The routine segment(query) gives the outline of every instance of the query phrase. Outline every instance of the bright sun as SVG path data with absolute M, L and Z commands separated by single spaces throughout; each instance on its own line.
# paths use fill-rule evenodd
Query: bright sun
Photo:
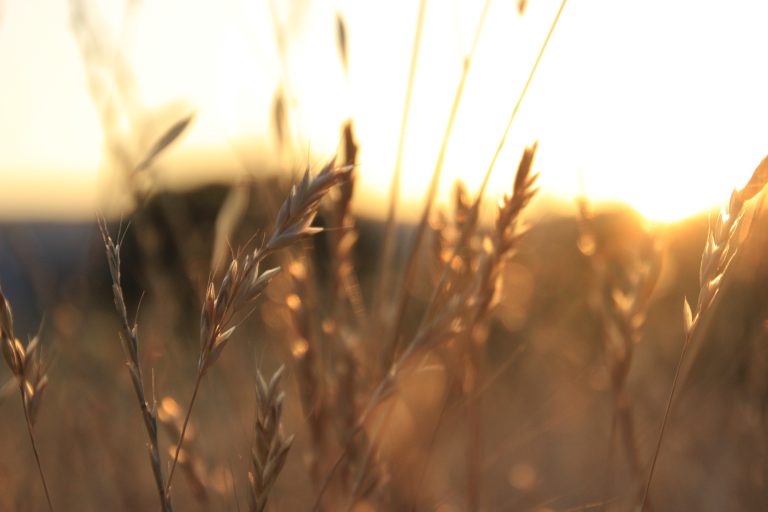
M 744 0 L 727 4 L 697 1 L 624 3 L 599 0 L 568 3 L 491 179 L 491 194 L 507 191 L 523 145 L 541 141 L 536 167 L 541 173 L 542 192 L 569 201 L 583 190 L 596 201 L 623 201 L 655 221 L 677 220 L 719 203 L 746 180 L 768 149 L 768 69 L 763 65 L 768 36 L 762 25 L 768 14 L 768 4 Z M 170 0 L 143 4 L 127 43 L 138 86 L 138 101 L 151 109 L 180 98 L 195 106 L 199 115 L 191 131 L 168 157 L 186 165 L 204 150 L 219 173 L 237 165 L 232 153 L 248 137 L 270 141 L 271 100 L 279 86 L 290 96 L 290 121 L 297 162 L 316 162 L 333 151 L 342 119 L 352 116 L 361 146 L 358 208 L 371 215 L 383 211 L 395 157 L 418 4 L 407 0 L 382 3 L 341 0 L 334 6 L 347 22 L 349 73 L 340 65 L 334 37 L 336 11 L 325 3 L 229 0 L 218 3 L 215 10 L 202 1 Z M 6 114 L 0 120 L 0 141 L 14 141 L 0 147 L 0 173 L 30 172 L 25 195 L 6 187 L 0 190 L 1 215 L 9 215 L 17 202 L 56 209 L 57 186 L 79 172 L 80 193 L 90 196 L 65 208 L 93 208 L 98 192 L 95 169 L 102 149 L 97 118 L 86 88 L 77 47 L 68 34 L 67 13 L 58 6 L 43 18 L 19 1 L 0 27 L 0 61 L 9 77 L 0 87 L 0 104 Z M 443 197 L 457 177 L 476 187 L 488 165 L 559 3 L 555 1 L 530 2 L 526 16 L 518 16 L 516 2 L 494 1 L 480 39 L 449 144 L 443 174 Z M 483 2 L 428 2 L 403 159 L 402 197 L 406 204 L 417 205 L 432 173 L 464 59 L 470 45 Z M 39 53 L 34 62 L 57 61 L 57 83 L 52 85 L 47 66 L 27 66 L 22 73 L 7 73 L 23 65 L 14 49 L 28 47 Z M 212 166 L 190 165 L 171 172 L 170 182 L 182 182 L 195 173 L 210 176 Z M 258 161 L 276 160 L 278 153 L 267 151 Z M 33 86 L 46 83 L 46 96 Z

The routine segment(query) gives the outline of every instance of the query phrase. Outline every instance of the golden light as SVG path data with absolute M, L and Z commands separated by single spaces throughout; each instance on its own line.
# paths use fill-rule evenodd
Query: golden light
M 536 163 L 544 194 L 569 201 L 583 189 L 596 201 L 623 201 L 653 220 L 676 220 L 717 204 L 745 180 L 766 152 L 768 137 L 768 71 L 764 65 L 768 34 L 762 27 L 768 6 L 755 2 L 644 2 L 640 4 L 572 0 L 566 7 L 491 180 L 491 196 L 507 190 L 523 145 L 541 141 Z M 334 151 L 341 122 L 351 116 L 361 145 L 358 208 L 364 215 L 383 212 L 395 159 L 418 3 L 404 0 L 384 4 L 346 0 L 335 3 L 228 0 L 219 2 L 170 0 L 144 3 L 128 11 L 117 1 L 101 6 L 105 31 L 122 46 L 136 79 L 136 102 L 149 118 L 173 103 L 192 106 L 198 114 L 190 132 L 162 159 L 162 185 L 177 186 L 238 175 L 244 162 L 251 168 L 276 168 L 286 160 L 278 150 L 271 125 L 273 100 L 278 89 L 287 95 L 294 165 L 317 164 Z M 70 34 L 67 6 L 50 0 L 50 10 L 34 8 L 27 2 L 10 2 L 0 26 L 0 65 L 5 78 L 0 85 L 0 215 L 8 216 L 61 214 L 88 216 L 98 204 L 102 137 L 97 110 L 90 98 L 77 42 Z M 475 55 L 446 156 L 441 191 L 444 198 L 457 177 L 477 188 L 560 2 L 531 1 L 525 16 L 518 16 L 516 2 L 493 2 Z M 403 159 L 402 195 L 406 212 L 420 203 L 436 161 L 465 54 L 467 54 L 483 2 L 433 2 L 428 3 Z M 348 74 L 340 63 L 335 38 L 335 13 L 344 17 L 348 33 Z

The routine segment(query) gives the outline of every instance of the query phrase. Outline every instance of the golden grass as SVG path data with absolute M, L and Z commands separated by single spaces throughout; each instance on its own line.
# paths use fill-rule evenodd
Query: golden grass
M 389 323 L 373 316 L 372 293 L 365 293 L 355 249 L 360 235 L 351 209 L 357 149 L 350 122 L 342 128 L 341 168 L 330 162 L 315 176 L 307 172 L 278 209 L 271 229 L 249 250 L 234 251 L 222 276 L 211 275 L 202 298 L 197 365 L 189 404 L 183 409 L 166 392 L 157 404 L 154 367 L 148 383 L 137 320 L 130 320 L 122 273 L 121 251 L 127 231 L 113 239 L 104 220 L 98 221 L 106 253 L 123 354 L 144 427 L 152 477 L 161 510 L 172 510 L 173 473 L 177 465 L 186 477 L 185 508 L 196 502 L 201 509 L 238 502 L 233 467 L 222 482 L 220 463 L 206 451 L 221 451 L 221 439 L 213 444 L 208 418 L 192 431 L 190 418 L 204 377 L 227 359 L 214 380 L 234 379 L 237 387 L 248 386 L 246 374 L 233 372 L 223 349 L 236 337 L 261 341 L 268 331 L 253 333 L 243 325 L 255 311 L 281 333 L 283 361 L 287 366 L 266 380 L 257 369 L 252 376 L 256 410 L 247 474 L 249 509 L 279 508 L 291 483 L 281 483 L 280 474 L 287 470 L 294 480 L 299 453 L 311 488 L 304 504 L 318 510 L 398 509 L 403 502 L 418 510 L 428 498 L 420 488 L 433 470 L 440 431 L 455 427 L 445 424 L 446 418 L 461 418 L 463 445 L 464 509 L 482 509 L 487 500 L 486 464 L 498 447 L 486 445 L 489 432 L 498 426 L 487 423 L 487 389 L 495 377 L 489 369 L 489 333 L 494 324 L 494 310 L 503 302 L 507 263 L 524 244 L 526 231 L 521 218 L 536 193 L 535 145 L 523 153 L 509 194 L 501 198 L 492 224 L 479 222 L 479 200 L 457 186 L 452 219 L 432 223 L 433 245 L 425 245 L 416 260 L 431 270 L 406 289 L 415 307 L 400 334 L 403 341 L 391 359 L 381 354 Z M 622 254 L 603 246 L 595 216 L 583 205 L 579 246 L 589 262 L 595 289 L 594 311 L 598 314 L 612 408 L 605 485 L 601 485 L 603 503 L 608 505 L 625 486 L 612 475 L 617 465 L 610 457 L 615 438 L 622 438 L 622 460 L 631 473 L 632 503 L 650 510 L 649 491 L 655 463 L 661 451 L 661 435 L 648 464 L 643 460 L 646 444 L 639 436 L 629 377 L 660 277 L 660 248 L 651 234 L 635 254 Z M 695 308 L 685 307 L 683 360 L 704 326 L 740 246 L 748 239 L 747 203 L 761 191 L 766 181 L 762 164 L 746 187 L 734 192 L 728 205 L 711 225 L 701 260 L 699 300 Z M 4 357 L 20 388 L 36 459 L 40 457 L 32 428 L 48 377 L 41 359 L 37 336 L 25 347 L 15 337 L 11 306 L 3 295 L 2 326 Z M 406 464 L 416 489 L 406 491 L 398 477 L 398 454 L 409 445 L 420 450 L 419 460 Z M 537 476 L 528 465 L 518 463 L 508 477 L 515 488 L 533 489 Z M 422 413 L 435 423 L 414 439 L 403 433 L 393 439 L 390 433 L 415 431 L 416 414 Z M 324 231 L 325 242 L 310 259 L 304 252 L 308 240 Z M 418 403 L 413 385 L 433 390 L 430 400 Z M 673 385 L 661 430 L 667 426 L 677 383 Z M 325 212 L 325 229 L 312 225 L 320 209 Z M 283 374 L 294 379 L 285 396 L 281 390 Z M 399 302 L 397 293 L 385 298 L 385 309 Z M 158 426 L 166 428 L 168 449 L 164 449 Z M 446 376 L 444 383 L 427 375 L 435 371 Z M 299 437 L 282 433 L 285 421 Z M 151 322 L 143 327 L 150 335 L 154 329 Z M 39 465 L 46 494 L 50 490 Z M 421 409 L 404 405 L 414 399 Z M 642 486 L 645 467 L 649 476 Z M 453 395 L 444 387 L 451 382 Z
M 654 395 L 633 385 L 632 379 L 659 344 L 648 341 L 655 297 L 664 283 L 659 233 L 643 233 L 640 250 L 613 253 L 586 201 L 581 204 L 579 240 L 561 237 L 554 242 L 583 255 L 587 285 L 561 301 L 551 290 L 537 310 L 527 303 L 536 292 L 532 271 L 542 254 L 519 254 L 545 247 L 527 243 L 526 209 L 537 193 L 536 143 L 523 151 L 508 193 L 501 198 L 490 223 L 480 216 L 489 178 L 566 2 L 562 2 L 475 195 L 457 184 L 452 217 L 435 210 L 435 197 L 454 122 L 490 3 L 485 3 L 460 77 L 419 220 L 409 235 L 402 268 L 395 265 L 399 175 L 426 1 L 421 1 L 388 212 L 374 262 L 360 259 L 363 234 L 352 209 L 359 149 L 351 119 L 342 124 L 338 156 L 314 175 L 308 169 L 277 208 L 270 207 L 278 195 L 264 184 L 233 186 L 211 223 L 213 233 L 202 254 L 189 250 L 177 255 L 188 289 L 174 289 L 157 248 L 161 232 L 145 212 L 151 196 L 139 183 L 163 151 L 191 124 L 191 115 L 176 122 L 140 156 L 130 154 L 115 132 L 109 101 L 102 112 L 111 159 L 116 160 L 137 207 L 131 231 L 139 247 L 143 281 L 153 298 L 148 312 L 133 304 L 123 273 L 122 251 L 129 229 L 112 238 L 107 220 L 99 219 L 123 356 L 145 433 L 150 472 L 133 442 L 138 435 L 120 425 L 125 404 L 93 386 L 72 387 L 74 396 L 111 412 L 86 416 L 71 401 L 65 409 L 72 418 L 104 427 L 79 433 L 86 445 L 114 451 L 102 456 L 117 473 L 102 479 L 83 455 L 98 508 L 121 493 L 127 508 L 148 508 L 147 494 L 157 495 L 160 509 L 232 510 L 247 502 L 250 511 L 309 509 L 317 511 L 420 510 L 558 510 L 554 481 L 572 480 L 576 470 L 582 509 L 651 510 L 650 491 L 679 384 L 684 382 L 735 257 L 748 238 L 747 203 L 761 193 L 768 180 L 768 159 L 762 162 L 747 185 L 734 193 L 709 228 L 698 275 L 698 298 L 693 307 L 684 301 L 683 344 L 654 446 L 643 438 L 656 419 L 654 407 L 640 404 Z M 20 392 L 28 434 L 49 510 L 53 502 L 33 429 L 49 376 L 37 335 L 26 346 L 16 337 L 11 305 L 0 290 L 0 338 L 4 359 Z M 166 207 L 169 235 L 180 249 L 194 246 L 194 222 Z M 280 145 L 290 145 L 285 82 L 275 97 L 273 121 Z M 535 332 L 509 328 L 498 334 L 511 312 L 530 317 L 554 309 Z M 526 439 L 561 427 L 560 444 L 542 455 L 527 449 Z M 591 305 L 596 332 L 581 332 L 571 318 L 580 299 Z M 119 388 L 112 351 L 103 347 L 96 366 L 109 375 L 98 382 Z M 98 52 L 89 54 L 89 74 L 95 97 L 105 94 L 97 67 L 106 65 Z M 576 425 L 603 426 L 578 438 L 590 453 L 563 448 Z M 336 17 L 336 33 L 346 72 L 349 42 L 343 19 Z M 178 377 L 189 365 L 189 331 L 196 337 L 197 364 L 188 378 Z M 76 17 L 84 50 L 98 46 L 84 19 Z M 247 202 L 260 200 L 259 214 L 275 215 L 268 223 L 252 223 Z M 556 368 L 552 394 L 536 388 L 551 367 Z M 536 416 L 547 404 L 557 411 L 564 426 Z M 172 397 L 178 384 L 191 389 L 184 408 Z M 509 450 L 515 450 L 508 470 L 489 471 Z M 76 354 L 70 368 L 88 367 L 86 349 Z M 572 462 L 575 453 L 590 461 L 591 474 Z M 492 388 L 510 368 L 518 369 L 498 391 Z M 571 387 L 588 380 L 589 400 Z M 167 327 L 175 305 L 182 328 Z M 107 441 L 112 429 L 129 439 L 116 444 Z M 614 444 L 621 439 L 622 464 L 614 461 Z M 565 281 L 582 275 L 567 268 L 558 277 Z M 210 272 L 204 284 L 195 281 L 201 267 Z M 58 475 L 55 489 L 73 499 Z M 654 505 L 665 510 L 668 504 L 654 494 Z M 129 453 L 122 470 L 116 453 Z M 608 406 L 606 419 L 592 401 Z M 244 429 L 242 409 L 253 410 Z M 174 481 L 177 466 L 187 483 Z M 621 467 L 629 470 L 629 483 L 621 479 Z M 501 352 L 509 357 L 503 363 L 493 359 Z M 518 362 L 525 357 L 536 362 L 529 367 Z M 266 366 L 280 367 L 267 378 Z M 591 365 L 593 348 L 601 363 Z M 569 477 L 552 476 L 570 468 Z M 583 418 L 598 412 L 592 424 Z M 518 389 L 520 381 L 535 389 Z

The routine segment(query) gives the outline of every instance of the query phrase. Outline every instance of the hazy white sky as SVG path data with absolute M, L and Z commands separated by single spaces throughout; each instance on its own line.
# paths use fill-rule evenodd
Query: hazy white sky
M 678 218 L 718 202 L 745 179 L 768 150 L 768 30 L 768 3 L 751 1 L 659 0 L 624 2 L 605 0 L 570 0 L 494 174 L 492 193 L 508 189 L 523 144 L 541 140 L 537 164 L 545 191 L 568 197 L 578 192 L 581 179 L 588 193 L 597 198 L 623 200 L 653 218 Z M 374 212 L 386 195 L 394 157 L 418 6 L 416 1 L 295 0 L 288 2 L 257 0 L 146 0 L 132 3 L 130 23 L 124 23 L 122 1 L 96 1 L 105 41 L 119 47 L 136 80 L 131 123 L 125 131 L 140 140 L 150 139 L 160 125 L 192 107 L 198 116 L 185 138 L 160 160 L 162 183 L 180 184 L 235 175 L 241 161 L 264 164 L 277 159 L 269 126 L 271 101 L 279 83 L 284 83 L 294 99 L 290 117 L 300 162 L 318 162 L 334 148 L 341 120 L 351 114 L 362 144 L 360 208 Z M 88 216 L 110 183 L 101 164 L 103 141 L 98 112 L 91 98 L 79 46 L 71 31 L 68 0 L 3 0 L 0 31 L 0 216 Z M 456 176 L 476 185 L 488 164 L 559 1 L 530 0 L 528 13 L 520 19 L 512 0 L 494 0 L 475 58 L 445 163 L 445 190 Z M 431 173 L 461 68 L 482 4 L 475 0 L 432 0 L 428 6 L 404 159 L 404 193 L 408 202 L 417 203 Z M 349 76 L 344 74 L 336 51 L 334 13 L 344 16 L 349 32 Z M 283 60 L 276 44 L 273 15 L 287 42 Z

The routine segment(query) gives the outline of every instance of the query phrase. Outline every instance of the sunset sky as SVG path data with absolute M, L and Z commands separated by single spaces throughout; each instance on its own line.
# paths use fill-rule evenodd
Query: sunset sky
M 541 141 L 536 163 L 544 193 L 568 200 L 583 190 L 597 200 L 622 201 L 655 220 L 676 220 L 718 203 L 745 180 L 768 151 L 768 30 L 768 5 L 764 2 L 569 0 L 492 178 L 492 195 L 508 189 L 523 145 Z M 271 0 L 146 0 L 124 4 L 116 1 L 86 2 L 107 46 L 121 49 L 116 59 L 124 62 L 134 81 L 134 93 L 122 104 L 128 114 L 124 132 L 140 147 L 181 116 L 193 111 L 197 114 L 187 134 L 158 161 L 159 186 L 189 186 L 211 179 L 231 179 L 243 170 L 276 169 L 280 160 L 270 125 L 272 100 L 280 83 L 293 99 L 289 111 L 294 165 L 319 164 L 334 150 L 342 120 L 351 115 L 361 144 L 358 206 L 363 213 L 380 213 L 387 193 L 395 155 L 418 8 L 418 1 L 367 2 L 352 0 Z M 102 129 L 66 0 L 0 0 L 0 218 L 89 218 L 116 184 L 104 162 Z M 480 39 L 447 155 L 443 191 L 459 176 L 476 187 L 489 162 L 560 1 L 530 0 L 525 16 L 518 15 L 516 0 L 494 0 Z M 428 3 L 403 163 L 403 193 L 406 204 L 417 205 L 431 174 L 461 70 L 483 4 L 478 0 L 433 0 Z M 335 14 L 339 12 L 348 28 L 349 72 L 341 66 L 335 36 Z M 275 26 L 287 43 L 281 53 Z

